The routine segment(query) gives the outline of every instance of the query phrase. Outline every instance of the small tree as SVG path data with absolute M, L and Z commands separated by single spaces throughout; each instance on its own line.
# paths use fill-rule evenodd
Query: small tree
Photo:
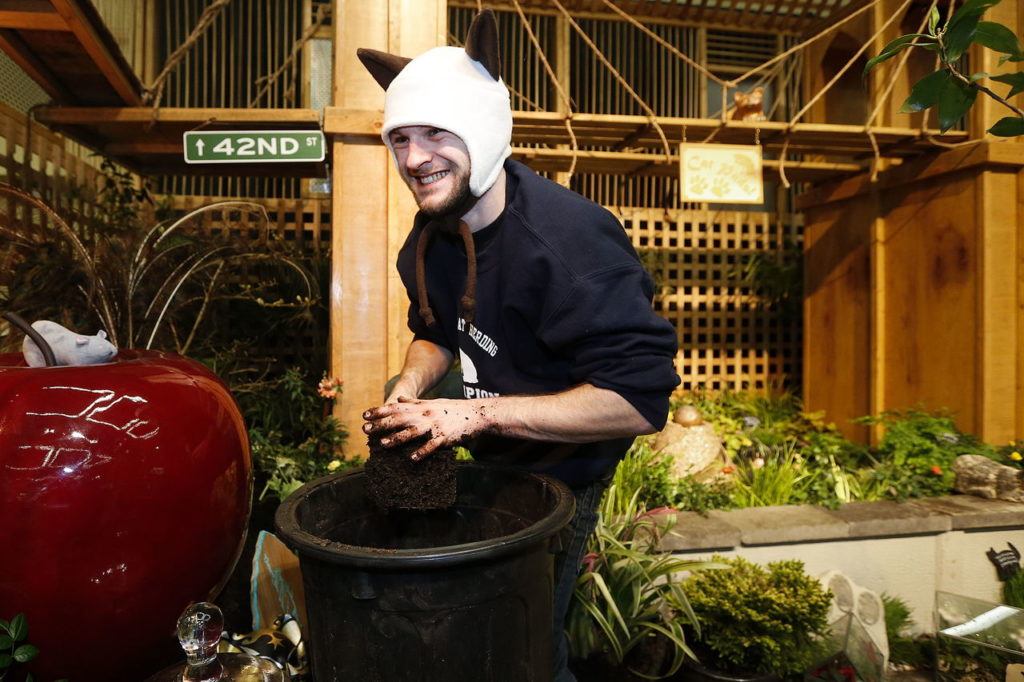
M 1024 90 L 1024 71 L 992 74 L 982 72 L 966 75 L 961 70 L 960 59 L 974 43 L 1003 54 L 998 64 L 1024 62 L 1024 51 L 1016 35 L 1008 28 L 996 22 L 980 21 L 983 13 L 1001 0 L 967 0 L 959 9 L 948 15 L 943 24 L 938 8 L 933 5 L 927 23 L 927 32 L 904 35 L 890 42 L 879 54 L 868 61 L 864 70 L 865 77 L 873 68 L 906 48 L 920 48 L 936 53 L 940 68 L 916 82 L 899 113 L 913 113 L 936 107 L 940 130 L 944 132 L 954 126 L 969 110 L 980 91 L 1015 113 L 998 121 L 987 131 L 995 136 L 1010 137 L 1024 134 L 1024 112 L 1007 100 Z M 986 80 L 1008 85 L 1010 89 L 1004 99 L 984 84 Z

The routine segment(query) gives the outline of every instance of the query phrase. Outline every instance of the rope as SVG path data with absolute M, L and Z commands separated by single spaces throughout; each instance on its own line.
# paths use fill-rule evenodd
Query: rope
M 303 32 L 301 36 L 296 40 L 288 57 L 273 74 L 257 79 L 256 84 L 263 82 L 261 89 L 256 93 L 247 106 L 251 108 L 255 107 L 264 94 L 268 92 L 275 82 L 298 57 L 303 46 L 310 40 L 329 17 L 331 13 L 331 5 L 321 5 L 317 10 L 315 20 Z
M 231 0 L 214 0 L 204 10 L 190 34 L 182 44 L 170 55 L 160 73 L 146 91 L 143 101 L 152 102 L 155 122 L 166 82 L 172 72 L 184 58 L 188 52 L 214 21 L 219 13 Z
M 668 141 L 655 113 L 651 108 L 635 91 L 608 60 L 592 40 L 575 21 L 559 0 L 551 0 L 556 7 L 563 15 L 572 27 L 623 87 L 647 114 L 649 122 L 657 131 L 663 143 L 667 163 L 671 163 L 671 151 Z
M 653 39 L 683 61 L 706 76 L 722 85 L 727 83 L 718 77 L 710 71 L 677 48 L 630 15 L 616 6 L 609 0 L 602 0 L 603 3 L 634 26 Z
M 843 19 L 837 23 L 825 29 L 807 40 L 792 47 L 769 60 L 745 73 L 731 82 L 733 84 L 741 82 L 747 78 L 795 52 L 800 50 L 855 18 L 864 12 L 878 4 L 881 0 L 874 0 Z
M 578 157 L 578 143 L 571 124 L 572 114 L 572 102 L 553 70 L 518 0 L 512 0 L 515 9 L 541 61 L 546 73 L 556 90 L 566 109 L 565 117 L 563 122 L 569 136 L 572 156 L 567 176 L 564 185 L 568 187 L 576 168 Z
M 853 56 L 847 64 L 841 68 L 837 74 L 808 102 L 804 106 L 793 118 L 788 125 L 793 126 L 853 65 L 856 61 L 874 42 L 888 27 L 897 17 L 902 15 L 913 0 L 904 0 L 903 4 L 893 13 L 889 17 L 874 35 L 869 38 Z
M 893 70 L 887 85 L 880 96 L 874 109 L 865 122 L 865 131 L 872 145 L 874 156 L 872 163 L 871 182 L 876 182 L 881 163 L 881 153 L 874 132 L 869 128 L 877 117 L 890 95 L 897 81 L 899 75 L 904 69 L 913 48 L 904 49 L 903 54 Z M 921 34 L 928 22 L 929 16 L 937 4 L 938 0 L 932 0 L 931 4 L 915 33 Z

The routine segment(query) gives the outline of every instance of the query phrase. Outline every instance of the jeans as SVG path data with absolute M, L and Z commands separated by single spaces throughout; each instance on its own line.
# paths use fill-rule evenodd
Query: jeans
M 597 523 L 597 510 L 604 492 L 610 481 L 606 479 L 597 481 L 581 489 L 573 490 L 576 502 L 575 512 L 568 528 L 570 539 L 564 552 L 556 557 L 553 614 L 553 634 L 555 646 L 553 682 L 575 682 L 575 678 L 568 668 L 568 641 L 564 628 L 564 623 L 572 597 L 581 561 L 587 547 L 588 540 Z

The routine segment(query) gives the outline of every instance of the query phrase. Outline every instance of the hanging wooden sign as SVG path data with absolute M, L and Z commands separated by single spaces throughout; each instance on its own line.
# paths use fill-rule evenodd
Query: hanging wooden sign
M 680 174 L 681 200 L 691 202 L 759 204 L 764 202 L 761 147 L 756 145 L 695 144 L 683 143 L 680 147 Z

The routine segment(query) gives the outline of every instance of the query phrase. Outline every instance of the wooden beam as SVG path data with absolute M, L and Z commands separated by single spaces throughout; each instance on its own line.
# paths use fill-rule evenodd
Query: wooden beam
M 71 31 L 61 16 L 52 11 L 29 11 L 10 9 L 6 9 L 4 4 L 0 4 L 0 28 L 6 29 L 63 32 Z
M 137 89 L 138 83 L 131 76 L 130 68 L 119 53 L 115 56 L 111 49 L 100 36 L 92 22 L 83 11 L 77 0 L 50 0 L 51 4 L 77 38 L 86 52 L 114 90 L 128 105 L 137 106 L 142 103 L 141 94 Z M 116 50 L 116 43 L 112 47 Z
M 151 123 L 154 119 L 158 123 L 172 123 L 199 124 L 209 122 L 221 124 L 259 124 L 274 127 L 283 127 L 303 124 L 319 128 L 319 113 L 310 109 L 260 109 L 238 108 L 160 108 L 155 115 L 151 107 L 43 107 L 38 110 L 36 117 L 40 122 L 62 125 L 98 125 Z
M 0 30 L 0 48 L 53 99 L 60 101 L 67 101 L 71 99 L 70 93 L 62 86 L 60 81 L 52 71 L 36 57 L 29 47 L 14 30 Z

